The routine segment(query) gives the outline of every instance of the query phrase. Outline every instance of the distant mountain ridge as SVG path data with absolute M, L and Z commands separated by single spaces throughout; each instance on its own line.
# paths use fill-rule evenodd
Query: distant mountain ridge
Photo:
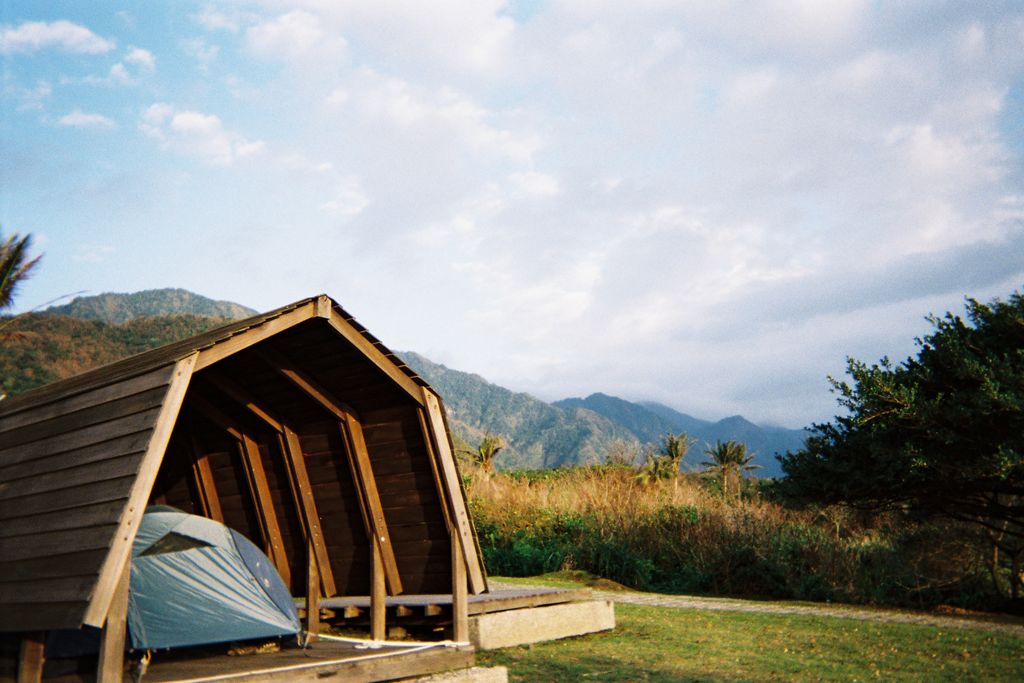
M 43 314 L 62 315 L 87 320 L 94 320 L 114 324 L 121 324 L 140 317 L 174 315 L 188 315 L 232 319 L 240 319 L 256 315 L 258 311 L 232 302 L 216 301 L 180 288 L 166 288 L 130 293 L 103 293 L 98 295 L 77 297 L 68 304 L 50 307 L 44 310 Z
M 755 425 L 738 415 L 715 422 L 698 419 L 656 402 L 633 402 L 601 393 L 547 403 L 524 393 L 516 393 L 473 374 L 451 369 L 413 352 L 400 352 L 405 361 L 444 396 L 455 441 L 465 447 L 478 443 L 485 433 L 500 434 L 508 443 L 497 462 L 500 468 L 539 468 L 603 462 L 611 450 L 639 455 L 644 444 L 658 442 L 667 432 L 686 432 L 695 442 L 683 466 L 697 470 L 705 443 L 730 440 L 745 442 L 754 454 L 759 476 L 781 476 L 774 454 L 802 448 L 805 431 Z M 0 348 L 1 390 L 16 393 L 153 347 L 195 334 L 228 321 L 256 314 L 254 310 L 228 301 L 217 301 L 180 289 L 159 289 L 127 294 L 108 293 L 74 299 L 71 303 L 28 316 L 18 325 L 25 331 Z

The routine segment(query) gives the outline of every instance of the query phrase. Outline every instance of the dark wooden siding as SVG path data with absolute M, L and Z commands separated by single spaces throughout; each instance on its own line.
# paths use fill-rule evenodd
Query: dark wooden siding
M 52 395 L 51 399 L 12 409 L 0 416 L 0 631 L 79 626 L 156 423 L 174 368 L 173 362 L 139 376 L 72 395 Z

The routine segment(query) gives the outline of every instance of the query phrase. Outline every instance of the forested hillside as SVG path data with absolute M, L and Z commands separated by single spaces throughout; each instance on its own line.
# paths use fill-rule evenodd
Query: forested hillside
M 502 468 L 519 467 L 547 467 L 603 461 L 613 443 L 624 442 L 638 452 L 639 444 L 632 433 L 595 412 L 585 409 L 560 409 L 524 393 L 515 393 L 492 383 L 477 375 L 450 369 L 412 352 L 400 352 L 403 359 L 441 393 L 448 409 L 451 427 L 458 437 L 472 444 L 476 444 L 487 431 L 502 436 L 508 444 L 496 463 Z
M 118 293 L 106 293 L 94 296 L 77 297 L 68 304 L 47 308 L 45 313 L 118 324 L 146 316 L 185 315 L 230 319 L 239 319 L 255 315 L 257 311 L 235 303 L 226 301 L 216 301 L 183 289 L 166 288 L 126 294 Z
M 2 318 L 4 326 L 0 332 L 0 387 L 5 394 L 16 394 L 46 383 L 71 376 L 155 347 L 195 335 L 229 322 L 223 318 L 183 315 L 143 317 L 118 325 L 97 321 L 41 313 L 22 315 L 12 321 L 9 317 Z

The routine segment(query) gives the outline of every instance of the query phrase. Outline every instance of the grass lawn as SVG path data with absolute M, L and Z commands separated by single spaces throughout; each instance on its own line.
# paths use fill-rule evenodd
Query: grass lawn
M 530 646 L 478 653 L 479 665 L 506 665 L 514 681 L 574 681 L 803 680 L 1024 681 L 1024 638 L 964 629 L 945 629 L 914 624 L 878 623 L 826 617 L 764 614 L 680 609 L 621 604 L 616 606 L 617 626 L 614 631 Z

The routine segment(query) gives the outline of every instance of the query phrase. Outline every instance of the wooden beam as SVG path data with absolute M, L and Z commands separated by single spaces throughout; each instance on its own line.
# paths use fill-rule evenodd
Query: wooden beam
M 455 463 L 455 459 L 449 439 L 442 407 L 439 398 L 429 389 L 423 387 L 423 397 L 426 408 L 425 416 L 427 431 L 425 438 L 432 443 L 437 458 L 445 496 L 449 504 L 454 528 L 453 539 L 457 535 L 464 557 L 467 570 L 470 590 L 475 594 L 484 593 L 488 588 L 481 563 L 477 541 L 468 512 L 462 488 L 462 482 Z
M 452 606 L 453 640 L 457 642 L 469 642 L 468 621 L 467 571 L 466 570 L 465 555 L 462 550 L 459 535 L 453 531 L 451 535 L 452 541 Z
M 378 545 L 371 544 L 372 565 L 371 572 L 370 617 L 371 640 L 386 640 L 386 606 L 385 575 L 381 551 Z
M 46 632 L 33 632 L 23 635 L 21 639 L 17 673 L 17 683 L 39 683 L 42 679 L 43 670 L 45 662 L 45 646 Z
M 413 399 L 419 404 L 423 402 L 420 385 L 404 372 L 382 351 L 375 344 L 369 340 L 336 309 L 332 307 L 327 321 L 331 327 L 360 351 Z
M 317 305 L 315 301 L 310 301 L 302 306 L 259 325 L 238 333 L 228 339 L 201 350 L 195 367 L 197 371 L 206 367 L 293 326 L 299 324 L 316 316 Z
M 313 543 L 310 539 L 307 543 L 307 577 L 306 600 L 306 627 L 307 637 L 310 642 L 315 641 L 319 632 L 320 624 L 320 595 L 321 589 L 320 574 L 317 567 L 317 558 Z
M 124 651 L 127 626 L 127 612 L 129 596 L 131 567 L 130 558 L 124 565 L 102 630 L 98 664 L 97 665 L 97 681 L 119 683 L 123 680 L 124 668 Z
M 263 528 L 271 556 L 285 584 L 290 586 L 291 580 L 290 569 L 276 512 L 257 443 L 247 434 L 243 434 L 239 445 L 251 491 L 257 508 L 257 515 Z
M 402 592 L 402 586 L 387 524 L 372 468 L 360 421 L 349 407 L 331 395 L 329 391 L 303 372 L 286 356 L 275 350 L 262 348 L 257 350 L 262 359 L 318 404 L 339 419 L 349 461 L 356 487 L 360 494 L 361 509 L 372 541 L 380 549 L 389 592 L 394 596 Z
M 134 482 L 111 545 L 83 619 L 85 625 L 102 627 L 118 582 L 120 570 L 129 560 L 133 542 L 152 490 L 195 366 L 198 352 L 176 362 L 168 390 Z
M 223 523 L 224 519 L 219 497 L 208 456 L 203 452 L 197 439 L 193 436 L 191 440 L 192 462 L 192 472 L 196 488 L 199 493 L 201 506 L 205 516 L 216 521 Z
M 336 592 L 336 585 L 313 491 L 297 434 L 282 421 L 275 417 L 244 389 L 229 378 L 215 373 L 208 378 L 213 385 L 273 429 L 279 434 L 280 451 L 286 462 L 290 485 L 303 525 L 304 534 L 313 544 L 317 560 L 317 565 L 325 597 L 332 597 Z
M 284 454 L 288 464 L 295 493 L 300 503 L 299 508 L 302 513 L 307 538 L 315 557 L 321 584 L 326 597 L 332 596 L 337 592 L 330 561 L 330 557 L 323 534 L 311 482 L 307 471 L 298 435 L 285 425 L 283 438 Z
M 266 550 L 286 585 L 290 585 L 291 578 L 289 565 L 277 516 L 258 445 L 247 432 L 237 426 L 234 421 L 212 402 L 194 391 L 190 398 L 190 404 L 202 415 L 227 432 L 236 441 L 258 521 L 260 525 Z

